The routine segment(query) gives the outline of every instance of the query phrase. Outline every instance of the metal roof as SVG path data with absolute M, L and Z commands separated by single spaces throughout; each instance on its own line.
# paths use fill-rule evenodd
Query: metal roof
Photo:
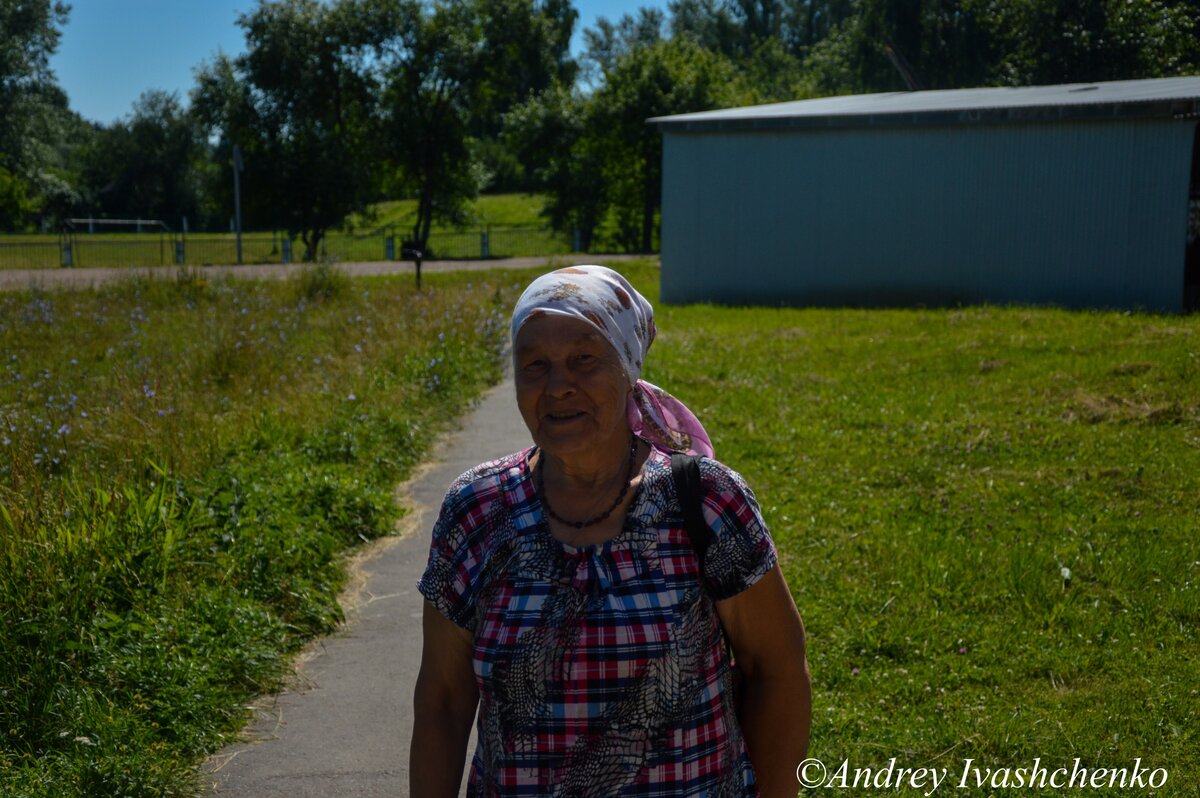
M 659 117 L 646 120 L 666 131 L 695 131 L 739 129 L 811 128 L 1016 122 L 1149 117 L 1200 118 L 1200 77 L 1171 78 L 1023 87 L 1005 87 L 887 93 L 831 97 Z

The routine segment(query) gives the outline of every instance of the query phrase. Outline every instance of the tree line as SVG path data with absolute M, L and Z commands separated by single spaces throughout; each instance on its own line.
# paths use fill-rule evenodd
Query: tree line
M 849 93 L 1083 82 L 1193 74 L 1200 71 L 1200 0 L 676 0 L 588 28 L 578 57 L 569 48 L 579 15 L 569 0 L 266 0 L 237 20 L 246 40 L 244 54 L 218 55 L 199 66 L 189 97 L 149 90 L 117 123 L 98 125 L 74 113 L 48 65 L 71 9 L 59 0 L 0 0 L 0 230 L 53 228 L 70 216 L 187 218 L 194 229 L 223 229 L 234 211 L 231 169 L 239 152 L 246 226 L 285 230 L 305 243 L 306 258 L 313 258 L 325 233 L 353 218 L 370 224 L 370 206 L 383 199 L 415 198 L 418 210 L 407 243 L 423 250 L 433 222 L 462 223 L 469 200 L 483 191 L 542 191 L 549 225 L 578 235 L 584 250 L 598 246 L 650 252 L 656 243 L 661 183 L 661 135 L 644 120 L 660 115 Z

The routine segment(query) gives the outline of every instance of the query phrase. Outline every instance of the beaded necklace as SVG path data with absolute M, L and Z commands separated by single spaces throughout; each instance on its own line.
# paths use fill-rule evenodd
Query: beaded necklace
M 625 478 L 622 487 L 615 500 L 603 513 L 585 521 L 570 521 L 561 517 L 552 509 L 544 487 L 543 470 L 544 457 L 540 458 L 534 472 L 535 484 L 543 507 L 551 518 L 561 523 L 577 529 L 581 529 L 592 526 L 606 520 L 626 496 L 632 478 L 637 449 L 637 439 L 635 435 L 631 440 L 630 454 Z

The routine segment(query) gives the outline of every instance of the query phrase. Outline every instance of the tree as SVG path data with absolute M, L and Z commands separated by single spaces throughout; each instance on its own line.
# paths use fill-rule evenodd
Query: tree
M 481 13 L 485 63 L 491 68 L 485 75 L 487 94 L 501 103 L 488 109 L 487 116 L 494 120 L 496 112 L 504 112 L 533 94 L 557 84 L 572 85 L 578 75 L 578 64 L 570 54 L 570 44 L 579 14 L 569 0 L 476 0 Z
M 49 66 L 49 58 L 56 51 L 60 35 L 59 27 L 66 23 L 69 7 L 65 3 L 46 0 L 0 0 L 0 169 L 5 170 L 6 200 L 0 208 L 0 225 L 9 228 L 20 226 L 37 205 L 31 196 L 53 183 L 49 175 L 42 177 L 45 166 L 45 137 L 57 105 L 66 105 Z
M 899 91 L 915 88 L 940 89 L 993 85 L 992 66 L 997 57 L 995 33 L 981 16 L 973 0 L 930 0 L 920 3 L 905 3 L 898 0 L 855 0 L 853 14 L 843 19 L 809 50 L 804 69 L 812 91 L 818 95 Z
M 96 212 L 112 217 L 177 219 L 186 215 L 196 222 L 199 204 L 196 163 L 204 153 L 202 137 L 194 119 L 183 109 L 177 95 L 160 91 L 148 91 L 137 100 L 129 117 L 97 131 L 82 156 L 81 182 Z
M 441 0 L 428 9 L 418 0 L 360 0 L 346 8 L 362 27 L 378 34 L 373 43 L 376 80 L 381 87 L 379 119 L 382 156 L 392 172 L 393 187 L 417 199 L 417 216 L 405 247 L 419 252 L 417 280 L 420 284 L 419 259 L 427 253 L 431 225 L 435 218 L 452 223 L 465 222 L 466 202 L 476 195 L 484 177 L 473 154 L 470 132 L 471 107 L 481 88 L 482 36 L 474 4 L 465 0 Z
M 853 15 L 855 0 L 672 0 L 668 5 L 671 14 L 670 27 L 673 37 L 684 36 L 692 39 L 703 47 L 720 53 L 739 63 L 768 43 L 773 43 L 780 51 L 798 59 L 805 57 L 815 44 L 825 38 L 844 20 Z
M 812 45 L 805 66 L 814 92 L 821 94 L 902 90 L 907 87 L 892 59 L 905 61 L 923 88 L 954 88 L 996 85 L 1032 85 L 1157 77 L 1197 70 L 1196 34 L 1200 31 L 1200 10 L 1189 0 L 1034 0 L 1019 3 L 1000 0 L 926 0 L 918 4 L 899 0 L 854 0 L 852 14 L 839 22 L 825 38 Z
M 479 40 L 479 84 L 471 127 L 478 136 L 494 135 L 501 130 L 503 114 L 528 97 L 545 90 L 554 84 L 571 85 L 575 80 L 579 67 L 569 53 L 570 41 L 578 14 L 567 0 L 548 0 L 539 4 L 532 0 L 475 0 L 460 11 L 465 15 L 469 15 L 477 20 Z
M 596 120 L 591 119 L 596 107 L 578 90 L 560 84 L 551 87 L 516 108 L 505 117 L 505 140 L 508 148 L 524 161 L 538 164 L 532 173 L 547 196 L 542 214 L 554 229 L 568 235 L 579 234 L 579 245 L 583 251 L 591 251 L 596 231 L 608 206 L 606 182 L 597 178 L 604 170 L 601 141 L 595 134 Z
M 687 40 L 667 40 L 630 52 L 605 73 L 604 86 L 594 94 L 589 134 L 598 140 L 591 144 L 603 159 L 602 176 L 617 225 L 619 242 L 626 250 L 652 251 L 661 199 L 662 134 L 645 120 L 653 117 L 744 104 L 753 96 L 730 61 Z
M 1200 31 L 1200 7 L 1195 3 L 1164 0 L 1050 0 L 1012 5 L 977 0 L 979 11 L 1000 42 L 1000 55 L 991 71 L 994 82 L 1018 85 L 1098 81 L 1171 76 L 1197 70 L 1197 35 Z
M 475 144 L 474 151 L 489 174 L 489 185 L 494 190 L 508 190 L 531 187 L 528 175 L 542 165 L 541 153 L 529 153 L 530 159 L 517 159 L 501 140 L 504 115 L 528 98 L 559 84 L 570 86 L 577 80 L 578 64 L 570 55 L 570 42 L 578 14 L 568 0 L 476 0 L 474 13 L 479 21 L 481 40 L 479 88 L 470 110 L 470 132 Z
M 246 215 L 253 225 L 283 225 L 291 236 L 299 236 L 305 245 L 304 260 L 314 260 L 327 230 L 341 223 L 351 213 L 365 211 L 377 184 L 375 133 L 373 128 L 374 86 L 361 67 L 364 48 L 363 29 L 347 13 L 348 1 L 329 5 L 313 0 L 262 0 L 258 8 L 237 20 L 246 35 L 247 52 L 233 60 L 223 55 L 201 70 L 191 100 L 200 121 L 221 136 L 216 152 L 231 167 L 233 146 L 240 146 L 245 162 Z
M 739 50 L 744 39 L 744 31 L 725 3 L 720 0 L 673 0 L 668 4 L 670 33 L 672 38 L 688 38 L 702 48 L 727 55 L 731 55 Z
M 590 79 L 603 78 L 606 72 L 615 68 L 619 61 L 640 49 L 654 45 L 663 40 L 666 17 L 660 9 L 649 7 L 641 7 L 636 16 L 625 14 L 615 24 L 602 17 L 597 20 L 595 28 L 585 30 L 583 35 L 585 52 L 586 78 Z
M 616 26 L 605 21 L 587 34 L 589 63 L 602 71 L 600 87 L 589 94 L 560 85 L 542 92 L 506 116 L 506 140 L 521 157 L 540 152 L 545 162 L 535 173 L 548 197 L 544 213 L 551 225 L 563 233 L 578 231 L 583 249 L 591 249 L 602 221 L 609 219 L 616 225 L 615 245 L 628 251 L 651 251 L 655 243 L 661 195 L 661 133 L 646 122 L 647 118 L 754 102 L 758 96 L 730 59 L 701 46 L 691 35 L 661 39 L 662 17 L 645 11 L 637 18 L 626 15 Z

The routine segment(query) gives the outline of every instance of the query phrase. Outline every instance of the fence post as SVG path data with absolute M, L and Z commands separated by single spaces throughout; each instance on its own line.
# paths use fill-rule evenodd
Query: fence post
M 480 234 L 480 242 L 481 258 L 490 258 L 490 250 L 489 231 L 485 228 Z
M 287 264 L 291 262 L 291 239 L 286 237 L 282 239 L 282 263 Z

